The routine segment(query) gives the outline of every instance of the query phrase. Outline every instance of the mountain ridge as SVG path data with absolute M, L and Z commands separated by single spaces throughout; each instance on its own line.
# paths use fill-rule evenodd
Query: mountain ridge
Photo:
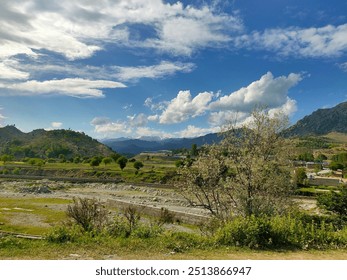
M 306 116 L 300 120 L 295 124 L 284 131 L 284 135 L 287 137 L 313 136 L 324 135 L 332 132 L 347 133 L 347 102 L 343 102 L 333 107 L 325 109 L 319 109 Z

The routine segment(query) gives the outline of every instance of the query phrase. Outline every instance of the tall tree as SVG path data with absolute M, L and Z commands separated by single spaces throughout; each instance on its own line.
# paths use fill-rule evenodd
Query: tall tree
M 221 219 L 227 219 L 234 215 L 241 215 L 245 216 L 278 213 L 285 210 L 288 205 L 289 196 L 293 188 L 289 166 L 288 143 L 280 136 L 280 132 L 286 127 L 287 119 L 281 115 L 272 116 L 266 110 L 255 110 L 252 115 L 251 121 L 242 126 L 230 125 L 223 134 L 224 138 L 220 144 L 211 146 L 198 156 L 192 167 L 184 166 L 179 169 L 181 180 L 177 183 L 178 187 L 191 204 L 201 206 L 207 209 L 215 216 Z
M 119 165 L 122 171 L 126 166 L 128 161 L 128 159 L 126 157 L 122 156 L 119 158 L 118 158 L 117 162 Z

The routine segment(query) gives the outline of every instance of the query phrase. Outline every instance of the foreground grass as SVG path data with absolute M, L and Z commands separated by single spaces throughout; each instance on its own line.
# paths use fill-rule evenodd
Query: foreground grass
M 113 259 L 136 260 L 148 259 L 159 260 L 186 260 L 190 259 L 213 260 L 231 259 L 278 260 L 302 260 L 306 259 L 319 260 L 343 260 L 347 259 L 347 249 L 327 250 L 282 250 L 278 251 L 258 250 L 254 250 L 243 248 L 229 247 L 202 249 L 193 249 L 182 252 L 174 252 L 168 248 L 160 239 L 142 240 L 138 239 L 132 239 L 122 240 L 116 239 L 94 240 L 96 242 L 55 244 L 42 240 L 26 240 L 10 238 L 2 238 L 0 241 L 0 259 L 47 260 L 51 259 L 55 260 L 66 259 Z
M 2 230 L 30 234 L 45 234 L 50 230 L 51 226 L 66 219 L 65 209 L 72 200 L 56 198 L 40 198 L 18 197 L 14 198 L 0 197 L 0 221 L 2 224 L 0 228 Z

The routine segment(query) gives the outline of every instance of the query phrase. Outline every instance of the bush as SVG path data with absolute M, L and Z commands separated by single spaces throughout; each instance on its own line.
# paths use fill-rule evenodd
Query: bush
M 185 252 L 192 249 L 200 249 L 208 246 L 209 244 L 208 240 L 200 236 L 191 233 L 183 232 L 172 232 L 164 236 L 164 243 L 166 248 L 176 253 L 180 253 Z
M 347 245 L 347 227 L 343 228 L 339 231 L 333 223 L 327 223 L 323 220 L 317 224 L 312 218 L 309 222 L 301 217 L 287 215 L 289 216 L 259 217 L 252 216 L 245 218 L 237 218 L 220 229 L 216 236 L 217 243 L 221 245 L 228 245 L 262 249 L 267 248 L 295 248 L 299 249 L 318 248 L 328 248 L 343 247 Z
M 144 224 L 140 224 L 131 234 L 132 236 L 143 239 L 152 238 L 159 236 L 163 231 L 163 229 L 160 225 L 152 224 L 148 225 Z
M 81 236 L 81 228 L 77 226 L 69 226 L 63 225 L 53 228 L 46 236 L 46 240 L 50 242 L 57 243 L 76 242 L 77 238 Z
M 317 198 L 318 205 L 332 212 L 345 218 L 347 218 L 347 190 L 346 188 L 342 188 L 339 192 L 331 191 L 322 195 Z
M 159 222 L 159 224 L 171 223 L 175 223 L 174 222 L 175 215 L 166 208 L 161 208 L 161 210 L 160 215 L 158 220 Z
M 107 212 L 103 205 L 99 202 L 94 199 L 80 198 L 73 198 L 73 205 L 69 205 L 67 211 L 67 216 L 73 219 L 74 222 L 82 227 L 84 231 L 90 231 L 94 230 L 101 231 L 106 224 L 107 224 L 108 220 Z
M 124 216 L 116 216 L 113 222 L 109 224 L 107 228 L 107 232 L 110 236 L 115 237 L 129 237 L 131 234 L 131 230 L 130 232 L 129 227 L 126 220 Z

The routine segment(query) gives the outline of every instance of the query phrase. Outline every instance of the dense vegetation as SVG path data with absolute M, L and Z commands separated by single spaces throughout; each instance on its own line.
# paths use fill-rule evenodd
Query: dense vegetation
M 79 157 L 92 157 L 97 155 L 108 156 L 112 154 L 112 150 L 83 133 L 76 132 L 71 130 L 58 130 L 46 131 L 42 129 L 36 130 L 29 133 L 23 133 L 14 126 L 7 126 L 0 129 L 0 155 L 6 155 L 11 158 L 16 159 L 30 158 L 55 159 L 63 159 L 70 160 Z

